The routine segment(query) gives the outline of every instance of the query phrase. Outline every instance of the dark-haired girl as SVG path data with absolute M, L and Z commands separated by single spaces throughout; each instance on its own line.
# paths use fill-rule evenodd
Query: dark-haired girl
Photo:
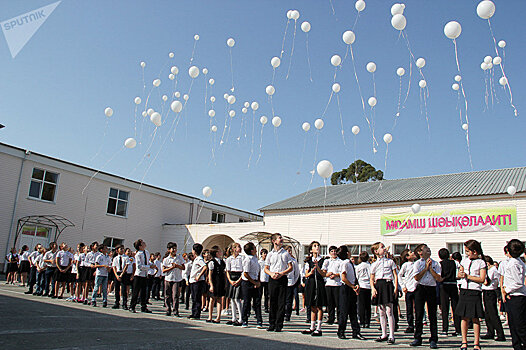
M 226 259 L 226 273 L 228 282 L 230 285 L 227 296 L 231 299 L 232 317 L 231 321 L 228 321 L 227 324 L 237 326 L 242 326 L 241 291 L 241 277 L 243 270 L 243 257 L 240 255 L 241 251 L 241 245 L 235 242 L 232 246 L 232 255 Z
M 400 255 L 401 259 L 401 266 L 399 274 L 400 285 L 405 296 L 406 308 L 406 314 L 408 326 L 404 333 L 409 334 L 414 333 L 415 290 L 418 282 L 414 278 L 413 267 L 414 261 L 416 258 L 415 253 L 409 249 L 405 249 Z
M 327 305 L 327 300 L 325 290 L 325 285 L 322 271 L 319 265 L 323 265 L 324 260 L 320 255 L 320 242 L 314 241 L 310 244 L 309 249 L 311 255 L 310 259 L 305 262 L 306 266 L 306 271 L 305 275 L 306 281 L 306 306 L 310 306 L 311 312 L 311 323 L 310 328 L 303 331 L 302 334 L 310 334 L 313 336 L 321 336 L 322 332 L 321 328 L 323 317 L 323 307 Z
M 25 286 L 25 285 L 27 278 L 28 272 L 30 271 L 30 267 L 29 256 L 30 255 L 29 248 L 27 245 L 23 245 L 21 249 L 21 253 L 19 257 L 19 269 L 18 271 L 21 277 L 21 286 Z
M 365 251 L 361 251 L 359 257 L 360 263 L 356 266 L 355 270 L 359 285 L 360 289 L 358 296 L 358 308 L 359 320 L 362 328 L 370 328 L 371 312 L 371 286 L 370 281 L 371 265 L 369 262 L 369 254 Z
M 14 284 L 15 282 L 15 277 L 16 273 L 18 270 L 18 260 L 19 258 L 15 248 L 14 247 L 10 250 L 10 254 L 6 255 L 7 265 L 7 279 L 6 284 Z
M 217 246 L 213 246 L 210 250 L 210 255 L 211 259 L 208 263 L 208 274 L 210 285 L 210 291 L 209 314 L 207 322 L 220 323 L 220 320 L 222 312 L 223 301 L 226 291 L 226 265 L 223 259 L 223 251 Z M 213 321 L 213 313 L 215 305 L 217 305 L 217 316 Z

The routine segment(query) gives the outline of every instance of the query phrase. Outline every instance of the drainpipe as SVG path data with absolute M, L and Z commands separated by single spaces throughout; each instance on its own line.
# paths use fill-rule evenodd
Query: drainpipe
M 12 235 L 13 227 L 15 220 L 16 209 L 19 196 L 19 190 L 20 188 L 23 169 L 24 164 L 26 160 L 27 156 L 28 156 L 32 153 L 28 150 L 26 150 L 23 157 L 20 169 L 19 176 L 14 203 L 12 213 L 11 223 L 6 244 L 5 253 L 4 255 L 7 256 L 10 248 L 10 240 Z M 7 265 L 8 264 L 4 264 L 4 272 L 6 271 Z

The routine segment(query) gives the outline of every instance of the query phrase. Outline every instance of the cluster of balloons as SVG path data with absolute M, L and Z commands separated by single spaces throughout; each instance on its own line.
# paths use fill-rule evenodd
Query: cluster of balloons
M 405 4 L 397 3 L 395 3 L 391 8 L 392 19 L 391 20 L 391 25 L 397 30 L 402 31 L 406 28 L 407 21 L 403 13 L 405 9 Z

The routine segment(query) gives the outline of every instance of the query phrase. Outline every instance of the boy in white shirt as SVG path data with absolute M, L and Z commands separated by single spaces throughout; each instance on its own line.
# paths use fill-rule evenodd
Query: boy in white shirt
M 187 317 L 190 319 L 200 319 L 200 317 L 202 306 L 202 295 L 206 287 L 205 274 L 207 270 L 207 265 L 202 256 L 201 255 L 203 248 L 202 244 L 196 243 L 193 246 L 193 252 L 192 252 L 195 257 L 192 263 L 192 266 L 189 278 L 189 283 L 191 292 L 192 300 L 192 313 Z
M 96 270 L 95 277 L 95 284 L 92 295 L 91 306 L 96 307 L 96 298 L 99 287 L 101 287 L 102 294 L 103 298 L 103 307 L 107 307 L 107 294 L 108 276 L 108 272 L 111 267 L 111 260 L 107 255 L 108 251 L 107 247 L 103 244 L 99 246 L 99 252 L 102 254 L 98 254 L 93 266 Z
M 183 281 L 182 272 L 184 269 L 184 262 L 181 256 L 177 254 L 177 244 L 174 242 L 170 242 L 166 245 L 170 254 L 162 261 L 162 272 L 165 273 L 165 279 L 164 283 L 165 293 L 166 315 L 170 316 L 173 312 L 174 316 L 179 317 L 179 313 L 178 309 L 179 305 L 179 297 L 180 285 Z
M 120 306 L 121 293 L 122 294 L 123 304 L 123 309 L 127 310 L 127 290 L 126 292 L 127 285 L 125 282 L 125 276 L 129 262 L 128 257 L 124 253 L 124 246 L 119 244 L 116 248 L 117 255 L 113 258 L 112 266 L 115 277 L 114 285 L 115 295 L 115 303 L 112 309 L 118 309 Z

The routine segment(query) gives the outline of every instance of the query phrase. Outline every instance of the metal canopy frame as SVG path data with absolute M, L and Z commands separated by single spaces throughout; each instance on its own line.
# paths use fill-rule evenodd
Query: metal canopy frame
M 262 246 L 269 247 L 272 249 L 271 237 L 273 233 L 257 231 L 259 232 L 255 232 L 249 233 L 241 237 L 240 236 L 240 240 L 252 242 L 256 242 L 256 245 L 259 251 Z M 295 254 L 296 259 L 299 259 L 301 243 L 295 239 L 288 236 L 282 235 L 283 241 L 283 245 L 291 245 Z
M 69 227 L 74 227 L 75 225 L 69 220 L 61 216 L 55 215 L 34 215 L 30 216 L 26 216 L 18 219 L 17 228 L 14 243 L 15 247 L 21 231 L 24 226 L 28 224 L 38 226 L 50 226 L 55 228 L 55 234 L 54 241 L 56 241 L 60 236 L 63 230 Z

